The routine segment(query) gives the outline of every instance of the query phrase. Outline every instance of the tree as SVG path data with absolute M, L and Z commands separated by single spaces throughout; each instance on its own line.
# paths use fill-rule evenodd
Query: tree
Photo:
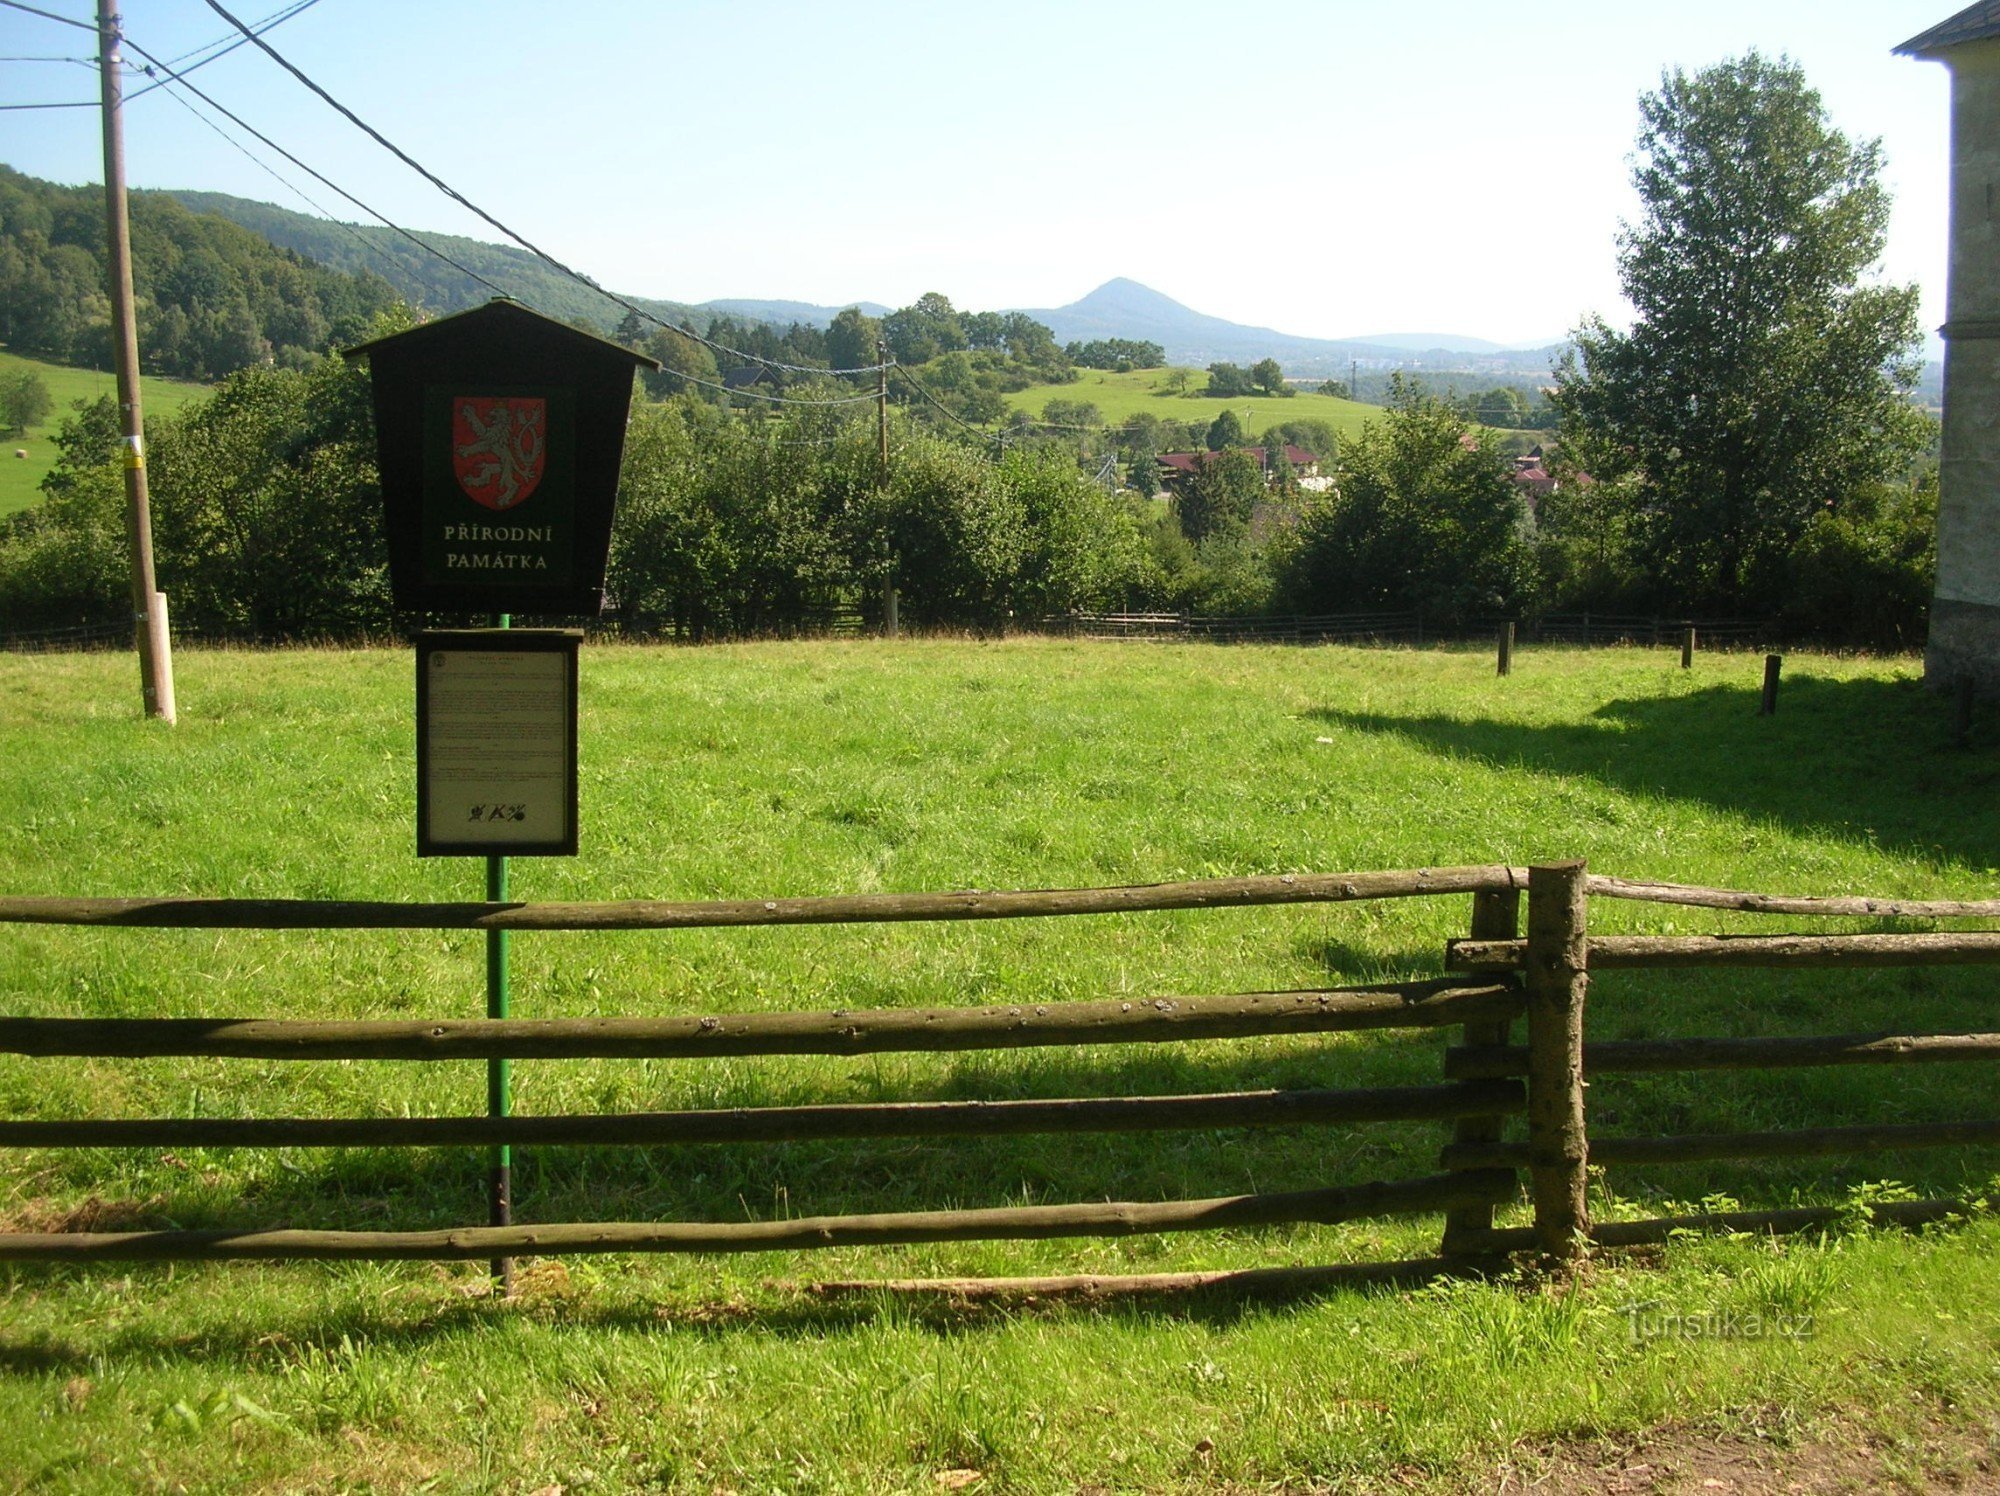
M 657 398 L 717 384 L 720 376 L 713 353 L 688 333 L 663 327 L 655 331 L 644 345 L 644 350 L 662 365 L 659 371 L 643 371 L 642 380 L 648 392 Z
M 1598 478 L 1632 475 L 1639 561 L 1672 606 L 1766 610 L 1777 604 L 1789 554 L 1816 516 L 1842 511 L 1903 467 L 1923 441 L 1923 421 L 1904 396 L 1915 371 L 1917 289 L 1869 282 L 1881 256 L 1889 212 L 1879 141 L 1852 142 L 1828 123 L 1821 101 L 1795 64 L 1752 54 L 1693 73 L 1669 71 L 1657 91 L 1642 98 L 1634 178 L 1645 213 L 1621 235 L 1618 269 L 1637 318 L 1627 335 L 1592 317 L 1579 330 L 1557 376 L 1557 403 L 1566 442 L 1589 455 Z
M 1274 358 L 1267 357 L 1252 365 L 1249 371 L 1249 376 L 1254 385 L 1266 396 L 1289 395 L 1291 390 L 1285 384 L 1282 368 Z
M 926 292 L 910 305 L 889 313 L 883 320 L 882 329 L 892 354 L 901 364 L 912 365 L 926 363 L 944 353 L 966 349 L 969 345 L 965 330 L 950 300 L 940 292 Z
M 1318 613 L 1381 609 L 1420 610 L 1427 618 L 1451 625 L 1517 610 L 1532 597 L 1535 559 L 1527 538 L 1525 504 L 1497 454 L 1465 444 L 1466 424 L 1450 403 L 1398 378 L 1393 380 L 1386 415 L 1346 447 L 1339 491 L 1309 502 L 1274 565 L 1282 602 L 1299 612 Z
M 1246 451 L 1239 449 L 1205 454 L 1198 459 L 1194 471 L 1182 478 L 1174 506 L 1182 532 L 1189 541 L 1198 544 L 1213 537 L 1239 536 L 1247 530 L 1257 501 L 1264 493 L 1263 475 L 1256 458 Z
M 1209 379 L 1204 392 L 1208 397 L 1232 398 L 1251 394 L 1254 387 L 1249 374 L 1239 366 L 1226 362 L 1218 362 L 1208 366 Z
M 836 314 L 827 330 L 825 348 L 828 366 L 838 369 L 863 369 L 878 363 L 878 341 L 881 335 L 881 324 L 855 307 L 849 307 Z
M 29 426 L 39 424 L 48 416 L 54 404 L 46 384 L 34 370 L 24 368 L 0 374 L 0 426 L 18 435 Z
M 1223 410 L 1207 428 L 1206 439 L 1207 450 L 1216 452 L 1225 451 L 1245 445 L 1246 437 L 1241 421 L 1233 411 Z

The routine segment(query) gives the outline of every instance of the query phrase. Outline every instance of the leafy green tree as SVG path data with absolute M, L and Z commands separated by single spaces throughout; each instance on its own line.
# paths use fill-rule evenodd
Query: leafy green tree
M 1026 547 L 1024 506 L 993 466 L 977 452 L 948 441 L 915 435 L 899 446 L 888 489 L 858 506 L 865 525 L 886 539 L 903 618 L 911 625 L 997 627 L 1003 622 Z
M 881 334 L 881 324 L 852 306 L 836 313 L 826 333 L 825 351 L 828 367 L 847 369 L 865 368 L 878 362 L 878 344 Z
M 1249 371 L 1249 378 L 1256 388 L 1267 396 L 1289 395 L 1291 391 L 1284 381 L 1283 371 L 1277 360 L 1268 357 L 1252 365 Z
M 1220 452 L 1244 446 L 1247 439 L 1241 421 L 1233 411 L 1223 410 L 1206 429 L 1206 448 L 1212 452 Z
M 1473 400 L 1472 417 L 1481 424 L 1497 428 L 1518 429 L 1526 426 L 1531 407 L 1530 402 L 1520 390 L 1511 386 L 1500 386 L 1477 395 Z
M 661 364 L 660 370 L 643 370 L 642 379 L 647 392 L 656 399 L 701 390 L 720 382 L 720 372 L 711 351 L 688 333 L 660 327 L 644 343 L 644 350 Z
M 1058 449 L 1008 453 L 999 476 L 1023 507 L 1023 547 L 1012 601 L 1017 614 L 1035 619 L 1110 606 L 1130 592 L 1143 575 L 1143 543 L 1132 513 Z
M 367 373 L 334 357 L 324 356 L 303 371 L 253 366 L 227 378 L 211 398 L 191 405 L 154 431 L 148 458 L 161 586 L 173 596 L 176 617 L 191 628 L 268 640 L 350 636 L 388 621 L 387 549 L 381 527 L 372 408 Z
M 1098 405 L 1089 401 L 1073 401 L 1061 398 L 1052 398 L 1045 402 L 1041 412 L 1043 421 L 1058 426 L 1091 429 L 1103 427 L 1104 419 Z
M 1240 535 L 1247 530 L 1257 501 L 1265 492 L 1263 473 L 1256 457 L 1238 448 L 1206 454 L 1180 481 L 1174 507 L 1183 535 L 1196 546 L 1216 536 Z
M 958 314 L 947 297 L 938 292 L 926 292 L 910 305 L 890 313 L 882 320 L 882 329 L 891 353 L 899 363 L 910 365 L 926 363 L 942 354 L 969 348 L 969 342 Z
M 17 434 L 47 418 L 53 407 L 52 397 L 44 380 L 32 369 L 23 368 L 0 373 L 0 427 Z
M 1251 394 L 1255 387 L 1248 372 L 1233 363 L 1219 362 L 1207 366 L 1208 380 L 1204 392 L 1208 397 L 1223 398 L 1234 398 Z
M 78 401 L 53 438 L 57 458 L 42 481 L 43 502 L 0 522 L 0 627 L 29 630 L 115 622 L 130 614 L 122 472 L 116 462 L 121 430 L 115 403 L 107 396 L 90 402 Z
M 1643 100 L 1634 177 L 1645 215 L 1622 234 L 1619 265 L 1624 290 L 1637 315 L 1630 334 L 1593 317 L 1581 327 L 1556 379 L 1563 433 L 1606 465 L 1599 477 L 1631 475 L 1640 565 L 1659 582 L 1666 605 L 1763 611 L 1776 605 L 1784 585 L 1787 556 L 1819 515 L 1840 514 L 1905 464 L 1923 442 L 1924 424 L 1904 395 L 1915 371 L 1917 289 L 1874 283 L 1889 216 L 1879 141 L 1853 142 L 1829 124 L 1820 98 L 1794 63 L 1753 53 L 1691 74 L 1675 69 Z
M 1465 443 L 1466 424 L 1450 403 L 1396 380 L 1384 420 L 1370 423 L 1344 453 L 1340 491 L 1310 500 L 1273 562 L 1280 598 L 1297 612 L 1324 613 L 1379 609 L 1418 610 L 1446 625 L 1523 608 L 1534 596 L 1535 567 L 1525 506 L 1499 457 Z
M 1257 440 L 1268 448 L 1279 448 L 1289 443 L 1309 452 L 1329 471 L 1339 447 L 1338 435 L 1331 423 L 1320 418 L 1306 417 L 1277 423 L 1266 429 Z

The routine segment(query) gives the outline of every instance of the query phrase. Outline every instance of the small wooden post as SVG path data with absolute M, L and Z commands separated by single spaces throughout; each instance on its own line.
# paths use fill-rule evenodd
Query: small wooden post
M 1509 940 L 1519 937 L 1520 892 L 1511 890 L 1481 892 L 1474 895 L 1470 935 L 1472 939 Z M 1455 1207 L 1446 1214 L 1441 1253 L 1448 1258 L 1481 1254 L 1494 1225 L 1491 1204 Z M 1505 1120 L 1498 1116 L 1464 1117 L 1455 1124 L 1452 1144 L 1498 1142 L 1502 1136 Z M 1512 1021 L 1503 1019 L 1466 1023 L 1462 1029 L 1462 1042 L 1466 1047 L 1504 1045 L 1511 1042 Z
M 1782 663 L 1782 655 L 1766 655 L 1759 716 L 1774 716 L 1777 710 L 1779 682 Z
M 1551 1257 L 1568 1262 L 1579 1254 L 1587 1228 L 1587 1138 L 1584 1107 L 1583 1026 L 1587 979 L 1587 903 L 1584 861 L 1531 867 L 1530 871 L 1526 984 L 1529 1053 L 1528 1112 L 1530 1174 L 1538 1247 Z
M 1975 691 L 1974 679 L 1970 673 L 1960 675 L 1955 684 L 1954 738 L 1957 746 L 1968 749 L 1971 745 Z
M 1498 650 L 1497 673 L 1500 677 L 1510 676 L 1515 634 L 1515 624 L 1511 621 L 1506 621 L 1500 625 L 1498 637 Z
M 1681 669 L 1686 670 L 1692 667 L 1696 645 L 1696 630 L 1692 624 L 1686 624 L 1681 631 Z
M 899 592 L 893 580 L 885 580 L 883 596 L 884 610 L 884 629 L 885 637 L 893 639 L 900 637 L 899 606 Z

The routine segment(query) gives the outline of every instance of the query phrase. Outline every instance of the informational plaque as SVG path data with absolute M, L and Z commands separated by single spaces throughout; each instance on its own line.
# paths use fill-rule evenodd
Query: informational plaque
M 575 855 L 577 853 L 577 689 L 580 630 L 497 630 L 425 631 L 417 640 L 418 855 Z

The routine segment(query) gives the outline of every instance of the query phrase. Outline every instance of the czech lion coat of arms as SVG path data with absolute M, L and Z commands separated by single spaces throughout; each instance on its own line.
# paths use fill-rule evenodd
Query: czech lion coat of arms
M 543 477 L 547 448 L 548 421 L 547 400 L 541 397 L 500 396 L 492 397 L 459 396 L 452 399 L 452 465 L 459 486 L 468 497 L 491 510 L 506 510 L 524 502 L 535 490 Z

